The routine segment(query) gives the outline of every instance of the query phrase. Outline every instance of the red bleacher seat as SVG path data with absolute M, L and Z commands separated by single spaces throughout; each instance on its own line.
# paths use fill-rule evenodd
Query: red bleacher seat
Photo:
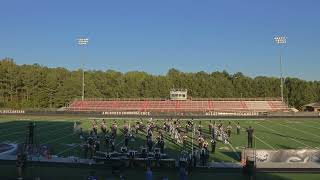
M 137 111 L 160 112 L 203 112 L 207 111 L 226 112 L 259 112 L 280 111 L 284 111 L 289 110 L 287 106 L 284 102 L 280 101 L 209 101 L 194 101 L 190 100 L 182 101 L 160 100 L 142 100 L 144 101 L 136 100 L 111 100 L 101 101 L 87 100 L 83 101 L 77 100 L 72 102 L 68 108 L 69 111 Z

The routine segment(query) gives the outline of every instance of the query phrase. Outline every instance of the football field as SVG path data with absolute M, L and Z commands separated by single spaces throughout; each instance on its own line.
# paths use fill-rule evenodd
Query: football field
M 226 127 L 230 121 L 233 128 L 230 140 L 230 144 L 226 144 L 218 142 L 215 154 L 210 154 L 210 161 L 221 162 L 238 162 L 240 159 L 240 152 L 246 147 L 247 141 L 247 135 L 245 129 L 251 126 L 254 128 L 254 144 L 257 149 L 320 149 L 320 119 L 253 119 L 249 120 L 245 119 L 212 119 L 212 122 L 221 123 Z M 27 127 L 29 122 L 35 122 L 36 126 L 35 131 L 35 142 L 40 145 L 45 145 L 52 149 L 52 153 L 61 157 L 76 156 L 82 156 L 83 153 L 80 147 L 82 141 L 77 134 L 73 132 L 74 122 L 77 122 L 82 127 L 84 132 L 87 133 L 92 129 L 92 119 L 87 117 L 72 117 L 28 116 L 21 117 L 8 116 L 0 118 L 0 142 L 21 143 L 25 142 L 26 136 L 28 131 Z M 168 134 L 164 133 L 165 141 L 165 152 L 172 158 L 178 158 L 182 150 L 191 151 L 192 132 L 187 133 L 188 143 L 184 146 L 178 143 Z M 118 151 L 123 144 L 124 145 L 122 127 L 125 122 L 133 124 L 139 119 L 128 118 L 126 119 L 114 118 L 105 119 L 108 127 L 115 121 L 117 122 L 119 131 L 118 131 L 115 144 Z M 145 145 L 146 133 L 141 131 L 136 137 L 134 141 L 129 142 L 129 149 L 138 149 Z M 197 128 L 200 122 L 203 128 L 204 135 L 209 143 L 209 149 L 211 149 L 209 129 L 210 120 L 198 119 L 193 120 Z M 241 130 L 240 136 L 236 134 L 236 123 L 240 122 Z M 164 122 L 163 119 L 152 119 L 162 127 Z M 194 134 L 194 147 L 198 147 L 197 134 Z M 181 119 L 181 125 L 183 128 L 187 120 Z M 102 140 L 101 147 L 101 151 L 105 150 L 105 145 Z M 144 123 L 147 124 L 147 119 L 143 119 Z M 99 125 L 102 119 L 97 119 Z M 101 133 L 99 128 L 98 132 Z

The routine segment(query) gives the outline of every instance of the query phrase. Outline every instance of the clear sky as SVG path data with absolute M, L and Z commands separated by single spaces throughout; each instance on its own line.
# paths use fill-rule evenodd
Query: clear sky
M 251 76 L 263 75 L 274 76 L 279 76 L 279 49 L 272 38 L 276 35 L 284 35 L 288 37 L 287 44 L 282 48 L 284 64 L 284 75 L 311 80 L 320 80 L 320 0 L 314 0 L 150 0 L 36 0 L 0 0 L 0 58 L 11 57 L 19 64 L 30 64 L 37 63 L 51 67 L 61 66 L 70 69 L 78 69 L 83 62 L 88 69 L 108 70 L 112 69 L 124 72 L 136 70 L 149 72 L 153 74 L 165 74 L 169 68 L 175 68 L 186 72 L 226 70 L 232 73 L 241 72 Z M 83 35 L 89 36 L 90 41 L 88 47 L 84 48 L 76 45 L 75 39 Z

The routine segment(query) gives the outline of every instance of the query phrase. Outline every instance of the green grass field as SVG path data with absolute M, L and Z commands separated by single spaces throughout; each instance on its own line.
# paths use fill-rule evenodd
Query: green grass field
M 210 155 L 210 161 L 225 162 L 238 162 L 240 159 L 240 154 L 246 145 L 246 135 L 245 128 L 252 126 L 255 130 L 255 145 L 257 149 L 299 149 L 303 148 L 312 149 L 320 149 L 320 119 L 257 119 L 253 120 L 239 119 L 213 119 L 217 122 L 221 121 L 226 126 L 230 120 L 233 126 L 231 138 L 231 144 L 218 143 L 216 153 Z M 73 133 L 73 123 L 78 121 L 85 132 L 91 131 L 91 122 L 93 121 L 86 117 L 38 116 L 2 116 L 0 119 L 0 142 L 16 142 L 21 143 L 25 141 L 27 130 L 27 123 L 33 120 L 36 124 L 36 142 L 39 144 L 47 145 L 53 148 L 53 153 L 63 157 L 74 156 L 80 156 L 83 154 L 78 145 L 81 143 L 79 136 Z M 178 158 L 181 150 L 191 150 L 191 132 L 188 136 L 189 145 L 185 149 L 182 145 L 174 143 L 170 136 L 165 135 L 165 151 L 171 158 Z M 130 142 L 129 147 L 137 149 L 145 144 L 145 138 L 146 134 L 140 133 L 136 138 L 135 142 Z M 121 147 L 123 143 L 123 133 L 119 130 L 116 140 L 117 149 Z M 204 130 L 206 136 L 211 137 L 208 133 L 208 128 L 209 120 L 201 120 Z M 113 120 L 117 120 L 119 129 L 123 126 L 124 119 L 107 119 L 108 128 Z M 240 122 L 242 130 L 240 135 L 236 135 L 235 123 Z M 164 121 L 160 119 L 156 122 L 162 125 Z M 136 119 L 125 119 L 129 121 L 135 122 Z M 186 121 L 181 120 L 183 127 Z M 195 138 L 194 142 L 197 147 L 197 141 Z M 199 121 L 195 120 L 197 126 Z M 104 148 L 104 144 L 102 144 L 102 151 Z
M 214 161 L 235 162 L 239 160 L 239 154 L 246 145 L 246 135 L 245 128 L 252 126 L 255 130 L 255 144 L 257 149 L 299 149 L 303 148 L 320 149 L 320 119 L 278 119 L 266 120 L 262 119 L 248 120 L 241 119 L 237 120 L 219 119 L 215 119 L 216 123 L 220 121 L 226 126 L 230 120 L 233 126 L 231 138 L 231 145 L 218 143 L 216 153 L 209 158 Z M 0 142 L 16 142 L 21 143 L 25 141 L 27 130 L 27 123 L 33 120 L 36 124 L 36 143 L 41 144 L 48 145 L 53 148 L 53 153 L 62 156 L 76 156 L 81 154 L 80 149 L 76 145 L 81 143 L 79 136 L 73 133 L 73 123 L 78 121 L 85 132 L 91 131 L 91 120 L 87 118 L 65 117 L 15 117 L 9 116 L 0 118 Z M 170 136 L 165 135 L 165 150 L 172 158 L 177 158 L 181 150 L 191 150 L 191 141 L 192 133 L 188 133 L 189 145 L 184 149 L 182 144 L 178 144 L 173 141 Z M 139 148 L 145 144 L 145 133 L 140 133 L 136 138 L 136 142 L 128 144 L 132 148 Z M 121 147 L 123 143 L 123 133 L 119 130 L 116 142 L 117 148 Z M 201 120 L 206 137 L 207 135 L 210 142 L 208 128 L 209 120 Z M 240 135 L 235 134 L 235 123 L 240 122 L 242 130 Z M 117 119 L 119 129 L 121 129 L 125 119 Z M 106 119 L 108 127 L 116 119 Z M 136 119 L 126 119 L 126 121 L 134 123 Z M 163 120 L 158 120 L 157 123 L 163 125 Z M 187 121 L 181 120 L 182 126 Z M 196 135 L 194 142 L 197 147 Z M 199 120 L 194 122 L 198 124 Z M 104 149 L 104 143 L 101 148 Z

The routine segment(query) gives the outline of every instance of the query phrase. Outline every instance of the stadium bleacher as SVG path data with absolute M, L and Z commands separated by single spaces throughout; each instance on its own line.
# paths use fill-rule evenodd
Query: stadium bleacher
M 209 111 L 218 112 L 284 112 L 289 110 L 289 109 L 285 102 L 278 100 L 264 100 L 266 101 L 258 100 L 257 101 L 251 100 L 210 100 L 188 100 L 184 101 L 166 100 L 83 100 L 85 101 L 78 100 L 74 100 L 67 109 L 69 111 L 127 111 L 152 112 L 211 112 Z

